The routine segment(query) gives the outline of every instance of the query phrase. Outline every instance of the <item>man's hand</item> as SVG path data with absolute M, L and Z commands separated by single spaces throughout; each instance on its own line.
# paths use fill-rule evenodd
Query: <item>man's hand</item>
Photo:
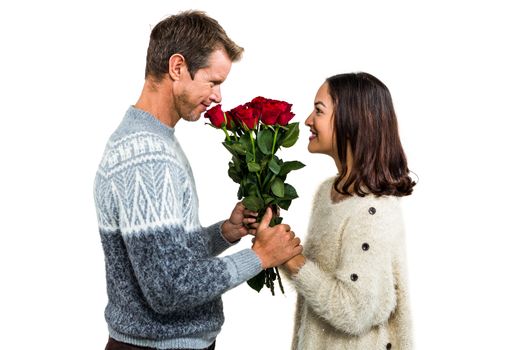
M 253 246 L 252 248 L 261 260 L 263 269 L 278 266 L 289 260 L 295 256 L 301 253 L 303 248 L 300 244 L 300 240 L 291 230 L 289 225 L 284 224 L 280 224 L 273 227 L 268 227 L 272 217 L 272 210 L 269 207 L 257 228 L 257 231 Z
M 257 213 L 246 209 L 242 203 L 243 202 L 238 202 L 234 208 L 229 219 L 225 221 L 221 227 L 222 232 L 224 237 L 231 243 L 235 242 L 239 240 L 243 237 L 249 234 L 254 235 L 256 231 L 255 228 L 249 228 L 248 226 L 256 222 Z

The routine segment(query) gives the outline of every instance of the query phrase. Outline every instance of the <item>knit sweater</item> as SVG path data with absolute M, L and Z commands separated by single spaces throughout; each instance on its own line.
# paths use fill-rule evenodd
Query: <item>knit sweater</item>
M 378 350 L 383 349 L 411 349 L 411 325 L 407 289 L 404 234 L 399 197 L 368 195 L 364 197 L 353 196 L 336 203 L 331 200 L 332 177 L 321 185 L 314 199 L 312 214 L 304 247 L 304 254 L 307 259 L 306 263 L 292 279 L 298 295 L 292 348 L 301 350 L 344 349 Z
M 131 106 L 121 123 L 109 139 L 95 178 L 94 193 L 100 235 L 105 257 L 108 302 L 105 315 L 111 337 L 122 342 L 159 349 L 182 348 L 204 348 L 213 343 L 224 321 L 222 309 L 221 294 L 258 274 L 262 269 L 260 260 L 250 248 L 224 257 L 216 257 L 231 245 L 220 233 L 221 222 L 203 228 L 199 222 L 197 193 L 190 165 L 174 134 L 174 129 L 163 124 L 153 116 Z

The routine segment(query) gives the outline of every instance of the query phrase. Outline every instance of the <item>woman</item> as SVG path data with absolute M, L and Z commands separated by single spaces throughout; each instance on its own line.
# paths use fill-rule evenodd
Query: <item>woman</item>
M 293 343 L 293 349 L 307 350 L 331 349 L 411 349 L 410 317 L 407 293 L 404 235 L 399 197 L 410 195 L 415 184 L 409 176 L 406 158 L 399 139 L 396 117 L 388 88 L 374 76 L 366 73 L 353 73 L 332 76 L 319 88 L 314 103 L 314 110 L 304 123 L 312 130 L 307 150 L 313 153 L 323 153 L 333 158 L 339 175 L 322 183 L 314 199 L 312 214 L 303 254 L 291 259 L 284 266 L 292 280 L 298 295 Z

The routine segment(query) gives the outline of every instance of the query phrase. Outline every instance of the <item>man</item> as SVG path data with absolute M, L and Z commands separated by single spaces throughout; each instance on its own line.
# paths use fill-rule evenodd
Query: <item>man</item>
M 189 11 L 167 18 L 156 25 L 152 31 L 147 55 L 146 76 L 142 93 L 137 103 L 129 108 L 123 120 L 109 140 L 95 179 L 95 198 L 100 233 L 105 255 L 108 301 L 105 313 L 110 337 L 106 349 L 212 349 L 223 322 L 221 294 L 257 275 L 262 269 L 280 265 L 302 251 L 301 243 L 287 225 L 267 227 L 272 215 L 269 209 L 258 227 L 253 247 L 221 258 L 216 256 L 251 232 L 246 228 L 255 221 L 239 202 L 228 219 L 206 228 L 201 227 L 198 217 L 198 201 L 191 168 L 174 134 L 174 129 L 179 120 L 196 121 L 210 105 L 221 101 L 220 85 L 227 77 L 233 62 L 240 59 L 243 49 L 235 44 L 216 21 L 201 12 Z

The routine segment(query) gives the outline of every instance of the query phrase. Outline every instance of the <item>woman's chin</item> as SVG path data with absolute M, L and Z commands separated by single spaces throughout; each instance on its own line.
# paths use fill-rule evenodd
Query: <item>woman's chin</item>
M 308 151 L 311 153 L 319 153 L 315 146 L 310 142 L 307 147 Z

